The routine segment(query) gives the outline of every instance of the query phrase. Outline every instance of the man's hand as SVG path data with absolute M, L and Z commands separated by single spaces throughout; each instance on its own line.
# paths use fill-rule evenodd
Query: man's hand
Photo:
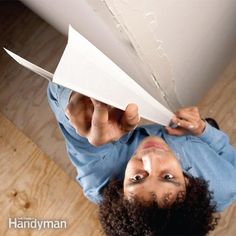
M 177 111 L 172 119 L 172 123 L 178 126 L 176 128 L 166 127 L 168 134 L 173 135 L 180 136 L 189 134 L 194 135 L 201 135 L 203 132 L 205 128 L 205 122 L 201 119 L 198 108 L 196 107 L 186 107 L 188 108 L 183 108 Z
M 108 143 L 112 141 L 116 141 L 126 133 L 134 129 L 138 124 L 140 119 L 138 113 L 138 109 L 137 105 L 133 104 L 129 104 L 124 111 L 111 107 L 105 104 L 75 92 L 73 92 L 66 110 L 66 114 L 71 124 L 75 129 L 78 134 L 82 136 L 87 138 L 90 143 L 95 146 L 99 146 Z

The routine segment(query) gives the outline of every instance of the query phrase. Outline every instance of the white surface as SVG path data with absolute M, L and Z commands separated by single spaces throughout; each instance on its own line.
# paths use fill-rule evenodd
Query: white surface
M 67 34 L 68 24 L 71 23 L 76 29 L 134 79 L 147 91 L 160 102 L 165 105 L 159 88 L 155 86 L 152 80 L 152 74 L 157 79 L 168 99 L 171 100 L 172 94 L 177 94 L 182 105 L 196 104 L 213 84 L 229 61 L 236 47 L 236 0 L 230 0 L 125 0 L 65 0 L 21 0 L 48 22 L 65 34 Z M 175 82 L 176 92 L 170 87 L 172 78 Z M 179 107 L 173 106 L 172 111 Z
M 29 7 L 57 29 L 66 35 L 68 34 L 68 28 L 70 23 L 82 35 L 106 55 L 131 77 L 137 82 L 156 99 L 165 106 L 168 106 L 161 94 L 154 84 L 149 72 L 148 72 L 146 67 L 138 57 L 128 38 L 123 38 L 123 36 L 116 27 L 112 28 L 106 23 L 115 24 L 109 11 L 106 12 L 107 22 L 100 18 L 97 9 L 90 5 L 87 0 L 23 0 L 22 2 Z M 104 6 L 104 2 L 96 0 L 96 4 Z M 39 29 L 35 29 L 36 32 Z
M 124 110 L 129 103 L 134 103 L 138 105 L 140 116 L 148 120 L 164 125 L 169 125 L 173 113 L 167 109 L 157 101 L 106 56 L 87 40 L 71 27 L 70 26 L 68 43 L 54 74 L 54 75 L 20 57 L 6 49 L 7 53 L 22 65 L 49 80 L 53 77 L 53 82 L 71 89 L 85 95 L 96 99 L 117 108 Z

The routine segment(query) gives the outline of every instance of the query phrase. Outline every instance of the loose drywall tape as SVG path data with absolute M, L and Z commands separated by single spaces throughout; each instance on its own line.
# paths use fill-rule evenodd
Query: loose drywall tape
M 169 125 L 173 113 L 156 100 L 138 84 L 105 55 L 86 39 L 70 26 L 69 31 L 68 42 L 63 54 L 54 74 L 51 73 L 39 67 L 15 54 L 9 50 L 5 49 L 8 54 L 14 58 L 17 62 L 45 78 L 55 83 L 63 86 L 112 106 L 124 110 L 129 103 L 134 103 L 138 105 L 140 116 L 151 121 L 165 126 Z

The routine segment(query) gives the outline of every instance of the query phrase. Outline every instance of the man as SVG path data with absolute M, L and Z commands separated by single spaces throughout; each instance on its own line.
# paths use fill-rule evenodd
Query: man
M 60 86 L 50 83 L 48 89 L 49 103 L 55 115 L 61 130 L 65 138 L 68 154 L 78 173 L 76 178 L 82 187 L 86 197 L 93 202 L 99 204 L 100 210 L 100 220 L 106 235 L 171 235 L 175 234 L 188 235 L 205 235 L 209 230 L 213 230 L 218 219 L 214 212 L 221 211 L 231 204 L 236 198 L 236 151 L 229 143 L 226 134 L 212 127 L 201 119 L 196 107 L 185 108 L 178 110 L 172 120 L 176 128 L 153 125 L 137 127 L 139 120 L 138 109 L 135 104 L 129 104 L 124 112 L 106 105 Z

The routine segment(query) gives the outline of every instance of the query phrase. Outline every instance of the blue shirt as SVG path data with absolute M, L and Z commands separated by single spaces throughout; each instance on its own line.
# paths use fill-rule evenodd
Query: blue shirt
M 226 134 L 212 127 L 206 123 L 206 127 L 203 133 L 199 136 L 192 136 L 190 135 L 178 137 L 168 135 L 163 127 L 159 125 L 148 125 L 139 127 L 120 138 L 120 140 L 103 145 L 104 146 L 95 147 L 89 143 L 87 139 L 78 135 L 75 130 L 70 124 L 65 114 L 65 110 L 71 93 L 71 90 L 49 82 L 48 91 L 48 97 L 51 108 L 54 113 L 66 142 L 67 151 L 70 159 L 78 173 L 76 178 L 82 187 L 85 195 L 88 199 L 95 203 L 99 203 L 102 199 L 101 190 L 108 182 L 112 178 L 119 180 L 123 179 L 125 170 L 127 163 L 133 154 L 140 142 L 147 136 L 159 136 L 165 140 L 175 154 L 179 161 L 184 172 L 195 177 L 201 177 L 209 182 L 209 189 L 214 192 L 214 200 L 217 204 L 217 210 L 222 211 L 236 199 L 236 150 L 230 144 Z

